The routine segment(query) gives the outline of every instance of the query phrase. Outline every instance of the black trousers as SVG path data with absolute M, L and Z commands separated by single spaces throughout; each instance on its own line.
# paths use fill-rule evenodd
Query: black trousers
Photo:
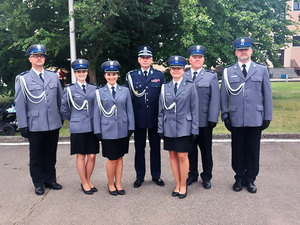
M 198 167 L 198 147 L 196 146 L 199 146 L 201 154 L 202 166 L 203 171 L 200 175 L 203 181 L 210 181 L 212 177 L 213 160 L 212 157 L 212 133 L 213 129 L 209 127 L 203 127 L 199 128 L 199 134 L 198 138 L 193 144 L 193 151 L 188 154 L 190 167 L 189 168 L 189 177 L 197 178 L 199 176 Z
M 150 147 L 150 162 L 151 174 L 152 178 L 160 178 L 161 174 L 161 163 L 160 142 L 160 138 L 158 134 L 157 133 L 157 127 L 147 129 L 142 128 L 138 128 L 136 127 L 134 132 L 135 148 L 135 162 L 136 178 L 139 179 L 144 179 L 146 171 L 145 160 L 146 135 L 148 130 L 148 135 Z
M 235 178 L 237 180 L 247 181 L 250 182 L 254 182 L 259 172 L 259 161 L 260 149 L 261 131 L 261 127 L 232 127 L 231 139 L 232 153 L 232 167 L 235 173 L 236 173 Z
M 30 146 L 29 145 L 30 153 L 30 173 L 33 183 L 35 187 L 39 186 L 43 186 L 44 184 L 49 183 L 56 181 L 56 171 L 55 167 L 56 161 L 57 146 L 59 134 L 59 129 L 51 131 L 39 132 L 30 132 L 29 140 Z

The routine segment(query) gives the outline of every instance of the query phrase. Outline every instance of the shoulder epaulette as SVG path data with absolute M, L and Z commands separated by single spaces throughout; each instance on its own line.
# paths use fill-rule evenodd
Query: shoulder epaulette
M 165 84 L 167 84 L 171 82 L 172 81 L 165 81 L 164 85 Z
M 74 85 L 74 82 L 73 84 L 69 84 L 64 87 L 69 87 Z
M 217 73 L 216 72 L 211 70 L 207 70 L 205 71 L 213 74 Z
M 19 74 L 18 75 L 18 76 L 22 76 L 29 72 L 30 71 L 25 71 Z
M 228 68 L 234 65 L 235 65 L 235 63 L 230 65 L 229 65 L 224 68 Z
M 89 85 L 94 86 L 98 86 L 92 83 L 86 83 Z
M 130 74 L 138 70 L 136 69 L 130 71 L 126 74 Z
M 153 68 L 153 70 L 158 72 L 163 73 L 163 72 L 157 69 Z
M 266 66 L 266 65 L 261 63 L 255 62 L 255 64 L 262 65 L 262 66 Z
M 189 83 L 193 83 L 194 82 L 188 79 L 186 79 L 185 82 Z

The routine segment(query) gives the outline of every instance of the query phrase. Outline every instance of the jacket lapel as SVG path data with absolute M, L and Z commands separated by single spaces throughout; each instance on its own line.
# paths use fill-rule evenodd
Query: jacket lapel
M 42 86 L 44 86 L 44 84 L 37 74 L 31 69 L 29 73 L 30 73 L 30 77 L 31 77 L 33 83 L 36 83 Z
M 116 90 L 117 88 L 115 99 L 116 101 L 123 93 L 123 88 L 119 85 L 117 84 Z
M 104 88 L 104 93 L 106 97 L 110 99 L 114 102 L 115 102 L 115 100 L 112 95 L 107 84 L 106 84 Z
M 81 95 L 86 96 L 86 95 L 83 91 L 79 84 L 76 82 L 75 84 L 76 92 L 80 94 Z
M 50 76 L 47 72 L 48 71 L 44 70 L 44 86 L 47 86 L 50 81 L 51 81 L 51 77 Z
M 240 68 L 238 63 L 237 62 L 234 66 L 234 73 L 240 77 L 241 79 L 245 80 L 245 77 Z
M 256 69 L 256 64 L 253 62 L 251 62 L 250 67 L 247 74 L 246 79 L 247 80 L 253 75 L 256 73 L 257 67 Z

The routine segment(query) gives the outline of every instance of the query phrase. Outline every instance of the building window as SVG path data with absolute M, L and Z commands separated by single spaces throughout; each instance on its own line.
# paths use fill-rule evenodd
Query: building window
M 300 46 L 300 36 L 293 36 L 293 47 L 298 46 Z
M 295 11 L 300 11 L 300 1 L 298 0 L 294 0 L 293 9 Z

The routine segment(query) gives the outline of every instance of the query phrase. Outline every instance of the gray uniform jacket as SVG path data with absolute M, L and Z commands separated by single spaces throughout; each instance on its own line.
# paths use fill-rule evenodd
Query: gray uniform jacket
M 101 99 L 102 104 L 106 112 L 109 112 L 114 104 L 116 105 L 117 109 L 111 117 L 106 117 L 99 109 L 97 100 L 95 97 L 94 106 L 94 133 L 96 134 L 101 133 L 103 139 L 118 139 L 126 137 L 128 134 L 128 130 L 135 130 L 135 124 L 134 115 L 131 97 L 130 93 L 128 88 L 123 86 L 117 85 L 116 90 L 116 95 L 114 99 L 107 85 L 101 88 L 95 91 L 100 93 Z
M 28 127 L 31 132 L 45 131 L 49 131 L 53 130 L 58 129 L 62 126 L 62 121 L 60 113 L 61 100 L 62 96 L 62 89 L 57 74 L 51 71 L 44 70 L 44 82 L 39 78 L 35 72 L 32 69 L 26 73 L 16 76 L 15 92 L 15 106 L 18 123 L 18 128 L 23 128 Z M 37 103 L 32 103 L 24 94 L 21 87 L 20 80 L 20 76 L 24 76 L 29 93 L 35 96 L 39 96 L 45 90 L 45 98 L 41 102 Z M 35 102 L 38 102 L 39 99 L 34 99 L 30 98 Z
M 176 102 L 176 113 L 174 108 L 167 111 L 162 100 L 162 95 L 160 95 L 159 105 L 158 126 L 158 133 L 163 133 L 167 137 L 174 138 L 193 135 L 198 135 L 199 131 L 199 121 L 198 98 L 197 91 L 194 84 L 191 82 L 183 79 L 177 91 L 176 96 L 174 90 L 173 81 L 170 82 L 164 85 L 165 92 L 164 90 L 166 108 L 168 107 L 174 102 Z
M 96 86 L 91 84 L 86 84 L 86 94 L 77 82 L 74 84 L 69 86 L 74 102 L 80 107 L 82 106 L 84 101 L 87 100 L 88 102 L 88 110 L 82 109 L 84 110 L 77 110 L 68 98 L 67 87 L 65 89 L 63 95 L 61 107 L 61 112 L 63 119 L 67 119 L 70 120 L 70 133 L 85 133 L 93 131 L 93 123 L 94 105 L 94 101 Z
M 207 71 L 202 68 L 200 72 L 197 76 L 194 82 L 196 88 L 198 93 L 199 101 L 199 127 L 207 127 L 208 125 L 207 121 L 218 123 L 218 120 L 220 108 L 220 93 L 218 81 L 216 72 Z M 189 70 L 184 73 L 184 78 L 189 80 L 193 82 L 192 80 L 193 74 L 191 74 L 191 70 Z
M 244 90 L 237 95 L 232 95 L 228 93 L 225 86 L 224 77 L 224 72 L 223 75 L 221 89 L 221 116 L 222 120 L 229 116 L 233 127 L 258 127 L 262 125 L 263 120 L 272 120 L 272 93 L 270 80 L 268 71 L 266 66 L 252 62 L 251 63 L 246 78 L 244 76 L 238 64 L 238 63 L 232 65 L 227 68 L 228 80 L 231 88 L 236 89 L 243 83 L 245 82 Z

